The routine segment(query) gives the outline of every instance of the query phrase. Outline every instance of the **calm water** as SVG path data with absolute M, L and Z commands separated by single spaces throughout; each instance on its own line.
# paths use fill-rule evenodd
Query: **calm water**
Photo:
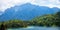
M 60 27 L 35 27 L 31 26 L 26 28 L 22 28 L 12 29 L 7 29 L 10 30 L 60 30 Z

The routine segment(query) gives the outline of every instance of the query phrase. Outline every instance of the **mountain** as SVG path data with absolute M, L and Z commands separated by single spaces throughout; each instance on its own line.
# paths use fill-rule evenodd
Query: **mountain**
M 6 9 L 6 11 L 1 15 L 0 16 L 0 21 L 4 21 L 12 19 L 18 19 L 25 20 L 29 20 L 37 16 L 40 16 L 46 14 L 51 14 L 55 13 L 60 10 L 60 9 L 56 7 L 52 8 L 47 7 L 43 6 L 39 6 L 30 4 L 31 3 L 27 3 L 25 4 L 21 4 L 23 5 L 16 6 Z
M 0 11 L 0 15 L 2 15 L 2 13 L 4 12 Z

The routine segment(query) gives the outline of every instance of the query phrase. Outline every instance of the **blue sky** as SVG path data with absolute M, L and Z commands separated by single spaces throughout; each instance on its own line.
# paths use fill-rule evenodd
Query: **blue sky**
M 46 6 L 52 8 L 52 7 L 56 7 L 60 8 L 60 0 L 0 0 L 0 11 L 5 11 L 5 9 L 12 7 L 16 5 L 21 5 L 22 4 L 29 3 L 40 6 Z

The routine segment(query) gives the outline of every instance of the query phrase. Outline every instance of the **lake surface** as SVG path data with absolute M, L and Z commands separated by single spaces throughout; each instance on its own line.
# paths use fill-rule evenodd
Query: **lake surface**
M 7 29 L 10 30 L 60 30 L 60 27 L 38 27 L 30 26 L 26 28 L 22 28 L 12 29 Z

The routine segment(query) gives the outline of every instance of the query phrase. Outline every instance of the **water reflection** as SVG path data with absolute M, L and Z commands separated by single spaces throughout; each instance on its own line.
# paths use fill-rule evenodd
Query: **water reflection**
M 60 30 L 60 27 L 26 27 L 28 28 L 24 28 L 12 29 L 7 29 L 10 30 Z

